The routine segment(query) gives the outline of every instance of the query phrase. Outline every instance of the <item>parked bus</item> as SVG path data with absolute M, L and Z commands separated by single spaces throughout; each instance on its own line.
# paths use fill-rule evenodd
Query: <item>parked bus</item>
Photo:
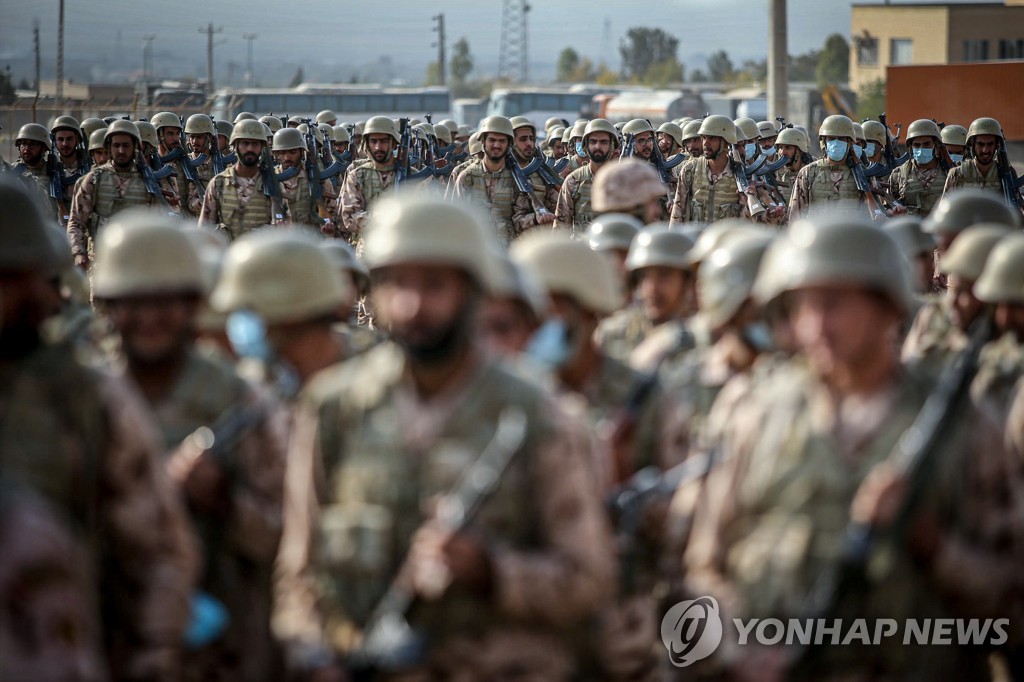
M 293 89 L 269 89 L 259 88 L 220 90 L 214 97 L 210 115 L 219 120 L 233 120 L 238 113 L 247 111 L 259 116 L 270 114 L 306 117 L 313 117 L 322 110 L 330 110 L 337 114 L 339 121 L 357 122 L 379 114 L 393 118 L 413 117 L 422 119 L 425 114 L 432 114 L 435 121 L 451 117 L 452 101 L 450 90 L 443 87 L 405 88 L 393 88 L 376 85 L 315 85 L 306 84 Z
M 542 126 L 548 118 L 555 117 L 567 120 L 570 124 L 582 117 L 590 117 L 594 92 L 568 92 L 564 89 L 550 88 L 504 88 L 492 90 L 487 111 L 487 116 L 498 115 L 507 117 L 524 116 L 536 125 Z

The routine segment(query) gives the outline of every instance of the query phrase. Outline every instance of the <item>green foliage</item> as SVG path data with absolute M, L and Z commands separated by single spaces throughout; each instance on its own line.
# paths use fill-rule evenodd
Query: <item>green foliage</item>
M 857 115 L 859 119 L 870 118 L 877 118 L 878 115 L 886 110 L 886 85 L 884 80 L 877 79 L 864 85 L 857 94 Z
M 466 38 L 462 37 L 459 41 L 454 44 L 449 65 L 451 75 L 456 84 L 460 84 L 465 83 L 469 75 L 474 70 L 474 61 L 470 51 L 470 47 Z
M 846 84 L 849 79 L 849 45 L 843 36 L 839 34 L 832 34 L 826 40 L 816 68 L 816 80 L 820 88 L 830 84 Z
M 732 62 L 725 50 L 719 50 L 711 55 L 708 59 L 707 66 L 709 77 L 712 82 L 731 82 L 735 77 L 735 70 Z
M 656 87 L 664 87 L 673 83 L 681 83 L 684 79 L 683 67 L 674 57 L 667 60 L 652 64 L 643 75 L 642 83 Z
M 634 27 L 629 29 L 619 48 L 623 66 L 623 76 L 629 79 L 642 80 L 653 65 L 675 59 L 679 41 L 673 36 L 658 28 Z
M 441 80 L 440 67 L 437 61 L 427 63 L 425 79 L 425 85 L 428 86 L 441 85 Z
M 569 82 L 573 81 L 573 75 L 578 69 L 580 62 L 580 55 L 571 47 L 566 47 L 559 53 L 556 69 L 556 80 L 559 82 Z

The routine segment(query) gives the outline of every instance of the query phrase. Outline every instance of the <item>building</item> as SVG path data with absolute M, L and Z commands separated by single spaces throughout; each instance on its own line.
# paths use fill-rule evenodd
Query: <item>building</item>
M 853 4 L 851 26 L 850 87 L 856 91 L 872 81 L 885 80 L 887 66 L 935 64 L 957 64 L 988 61 L 1024 59 L 1024 0 L 1006 0 L 1002 3 L 968 4 Z

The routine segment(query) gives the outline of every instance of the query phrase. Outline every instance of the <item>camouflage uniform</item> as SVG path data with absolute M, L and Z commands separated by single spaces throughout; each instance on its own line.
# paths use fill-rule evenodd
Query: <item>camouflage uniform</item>
M 179 160 L 176 164 L 178 177 L 182 184 L 188 184 L 188 197 L 183 208 L 183 213 L 194 220 L 200 218 L 205 192 L 198 184 L 186 181 L 182 167 L 183 162 Z M 212 156 L 208 156 L 207 160 L 202 164 L 195 167 L 195 173 L 204 186 L 208 186 L 212 178 L 216 175 Z M 194 161 L 195 157 L 189 159 Z
M 325 218 L 335 222 L 336 218 L 337 197 L 332 183 L 328 180 L 321 180 L 322 204 L 329 214 L 321 217 L 318 202 L 310 196 L 309 189 L 310 183 L 305 168 L 300 168 L 297 176 L 280 183 L 281 195 L 287 200 L 291 215 L 294 223 L 306 225 L 319 229 L 323 229 Z M 331 236 L 334 236 L 332 227 Z
M 233 240 L 245 233 L 274 222 L 272 201 L 264 192 L 263 173 L 257 173 L 253 178 L 245 178 L 238 175 L 234 165 L 213 178 L 207 187 L 199 220 L 199 225 L 205 225 L 224 231 Z M 287 200 L 281 199 L 286 223 L 291 218 Z
M 528 196 L 518 190 L 513 178 L 511 169 L 506 166 L 495 172 L 488 172 L 484 165 L 484 161 L 480 160 L 469 165 L 456 179 L 454 197 L 465 199 L 489 211 L 495 230 L 495 236 L 506 246 L 528 229 L 536 225 L 535 215 Z
M 966 187 L 975 187 L 996 192 L 1003 192 L 996 162 L 992 163 L 984 174 L 980 172 L 976 160 L 972 158 L 966 158 L 961 164 L 950 169 L 946 178 L 942 193 L 945 194 L 954 190 Z M 1011 170 L 1016 178 L 1016 172 L 1011 165 Z
M 950 317 L 949 304 L 945 296 L 932 296 L 919 309 L 903 344 L 901 357 L 904 362 L 934 369 L 939 369 L 952 353 L 962 350 L 966 347 L 968 338 L 962 331 L 954 326 Z
M 633 352 L 655 328 L 643 311 L 639 304 L 632 304 L 601 321 L 595 336 L 596 340 L 604 353 L 623 362 L 628 362 L 630 357 Z
M 566 177 L 559 194 L 555 212 L 556 218 L 555 227 L 569 230 L 575 235 L 583 234 L 595 217 L 592 206 L 593 172 L 588 164 L 574 170 Z
M 813 204 L 829 204 L 841 201 L 862 201 L 863 197 L 858 188 L 851 169 L 844 164 L 840 165 L 831 164 L 827 159 L 823 158 L 810 163 L 800 170 L 794 181 L 789 207 L 790 220 L 794 220 L 807 214 Z
M 1018 380 L 1024 372 L 1024 350 L 1017 340 L 1015 334 L 1010 332 L 987 344 L 980 351 L 978 371 L 971 385 L 971 395 L 977 409 L 993 423 L 1005 429 Z
M 685 222 L 711 222 L 725 218 L 748 217 L 746 199 L 738 192 L 730 163 L 718 177 L 712 174 L 709 161 L 704 156 L 685 162 L 680 170 L 678 183 L 670 207 L 670 224 Z
M 942 196 L 943 188 L 935 181 L 940 174 L 938 166 L 929 170 L 924 170 L 919 167 L 916 161 L 911 160 L 892 171 L 889 180 L 890 190 L 894 198 L 898 200 L 906 207 L 909 214 L 924 216 L 928 215 Z
M 22 182 L 25 187 L 29 188 L 42 205 L 48 208 L 54 205 L 49 193 L 50 180 L 46 170 L 46 162 L 40 162 L 39 166 L 33 169 L 19 161 L 9 169 Z
M 338 212 L 344 232 L 348 232 L 349 238 L 357 242 L 368 217 L 373 201 L 393 188 L 396 166 L 392 162 L 380 170 L 371 160 L 352 165 L 346 174 L 338 201 L 339 207 Z

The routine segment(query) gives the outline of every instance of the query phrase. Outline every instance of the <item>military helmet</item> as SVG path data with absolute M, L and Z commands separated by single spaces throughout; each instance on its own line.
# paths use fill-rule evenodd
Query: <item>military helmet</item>
M 156 129 L 149 121 L 138 121 L 136 123 L 142 142 L 148 143 L 155 147 L 159 146 L 159 141 Z
M 523 127 L 530 127 L 536 135 L 537 130 L 536 126 L 527 118 L 523 116 L 515 116 L 510 119 L 510 123 L 512 127 L 513 131 Z
M 695 138 L 700 137 L 700 130 L 703 119 L 693 119 L 685 124 L 682 128 L 681 141 L 684 142 Z
M 375 204 L 365 232 L 363 259 L 371 271 L 403 263 L 428 263 L 458 267 L 470 274 L 486 291 L 490 286 L 488 267 L 489 234 L 486 220 L 471 206 L 449 203 L 438 196 L 407 195 L 385 198 Z
M 547 130 L 548 134 L 545 142 L 545 146 L 550 147 L 552 142 L 556 140 L 561 140 L 563 137 L 565 132 L 565 128 L 560 126 Z
M 299 149 L 308 152 L 304 136 L 298 129 L 292 128 L 283 128 L 274 133 L 273 140 L 272 151 L 281 151 Z
M 974 295 L 981 301 L 992 304 L 1005 303 L 1024 304 L 1024 233 L 1010 233 L 1005 236 L 994 246 L 985 263 L 984 268 L 973 289 Z
M 483 145 L 480 139 L 480 136 L 478 132 L 474 132 L 470 137 L 467 145 L 469 154 L 474 156 L 483 152 Z
M 939 258 L 938 269 L 940 273 L 955 275 L 971 281 L 977 281 L 984 270 L 990 254 L 997 244 L 1005 237 L 1014 233 L 1007 225 L 992 223 L 980 223 L 965 229 L 950 246 L 948 250 Z
M 468 126 L 464 125 L 459 125 L 456 132 L 454 136 L 457 138 L 466 137 L 468 138 L 470 134 L 470 130 Z
M 364 144 L 368 144 L 368 139 L 371 134 L 383 134 L 391 136 L 396 143 L 400 141 L 400 137 L 396 129 L 395 123 L 391 118 L 384 116 L 374 116 L 367 121 L 361 131 L 357 126 L 355 134 L 363 134 Z
M 933 137 L 937 140 L 941 139 L 941 133 L 936 123 L 929 119 L 919 119 L 912 122 L 908 128 L 905 139 L 908 146 L 912 139 L 919 137 Z
M 481 122 L 479 129 L 482 139 L 487 133 L 507 135 L 510 139 L 515 137 L 511 121 L 507 118 L 503 116 L 489 116 Z
M 273 136 L 273 132 L 267 124 L 261 123 L 257 121 L 261 127 L 264 132 L 264 140 L 269 144 L 272 140 Z
M 81 138 L 82 134 L 81 127 L 78 121 L 71 116 L 63 115 L 56 118 L 53 122 L 50 128 L 50 132 L 54 133 L 59 130 L 70 130 L 76 133 Z
M 369 269 L 357 256 L 353 248 L 345 241 L 338 239 L 327 239 L 319 242 L 318 246 L 328 257 L 336 268 L 350 273 L 356 281 L 359 295 L 364 295 L 369 291 L 371 284 Z
M 435 137 L 445 146 L 450 145 L 452 142 L 451 131 L 445 126 L 438 124 L 433 126 Z
M 633 239 L 625 263 L 626 269 L 631 272 L 644 268 L 658 266 L 687 270 L 692 267 L 687 255 L 694 245 L 693 241 L 680 231 L 671 229 L 664 223 L 654 223 L 641 229 Z
M 189 293 L 202 294 L 205 289 L 205 280 L 198 253 L 185 232 L 181 221 L 146 209 L 130 209 L 117 214 L 99 234 L 96 245 L 93 275 L 93 291 L 96 298 L 109 299 L 153 293 Z
M 683 140 L 682 135 L 682 129 L 678 124 L 671 122 L 665 122 L 657 130 L 657 132 L 666 134 L 673 140 L 676 145 L 681 145 Z
M 233 121 L 233 125 L 238 125 L 241 121 L 246 120 L 257 120 L 257 117 L 253 113 L 247 112 L 241 112 L 237 114 Z
M 267 126 L 254 118 L 252 119 L 244 119 L 234 125 L 229 143 L 233 145 L 240 140 L 247 139 L 266 143 L 267 137 Z
M 582 138 L 585 136 L 586 130 L 590 122 L 585 120 L 581 120 L 574 123 L 570 130 L 570 140 L 576 138 Z M 618 134 L 613 132 L 613 136 Z M 597 120 L 604 120 L 602 119 L 594 119 Z
M 451 119 L 444 119 L 437 124 L 447 128 L 449 132 L 450 136 L 454 138 L 457 134 L 459 126 L 455 120 Z
M 330 124 L 331 121 L 337 121 L 337 115 L 331 110 L 326 109 L 321 111 L 316 115 L 315 119 L 318 124 L 325 123 Z
M 737 129 L 737 142 L 748 140 L 757 140 L 761 136 L 756 121 L 748 117 L 741 117 L 732 121 Z
M 967 129 L 959 125 L 946 125 L 940 132 L 941 141 L 945 144 L 959 146 L 966 146 L 967 142 Z
M 181 123 L 179 117 L 175 114 L 171 112 L 160 112 L 153 116 L 150 121 L 158 131 L 162 128 L 166 127 L 181 128 Z
M 759 235 L 750 235 L 730 241 L 710 253 L 703 263 L 697 274 L 697 290 L 700 303 L 700 315 L 711 330 L 718 329 L 732 320 L 751 296 L 762 258 L 774 239 L 767 231 Z
M 592 201 L 593 208 L 597 213 L 612 212 L 627 212 L 645 204 L 651 200 L 666 196 L 668 190 L 651 164 L 627 158 L 605 168 L 593 178 Z
M 366 125 L 367 125 L 367 121 L 357 121 L 354 125 L 352 136 L 360 136 L 364 134 L 364 130 Z M 394 121 L 392 121 L 392 125 L 394 126 Z
M 977 188 L 963 188 L 944 195 L 924 221 L 923 228 L 925 232 L 940 235 L 954 235 L 975 224 L 986 222 L 993 222 L 1019 229 L 1021 225 L 1021 216 L 995 193 Z
M 854 140 L 857 141 L 861 140 L 865 140 L 863 128 L 861 124 L 853 120 L 852 124 L 854 129 Z
M 288 127 L 298 127 L 304 123 L 303 117 L 297 116 L 293 116 L 283 123 Z
M 0 174 L 0 205 L 3 209 L 0 213 L 0 270 L 15 271 L 41 268 L 54 273 L 63 263 L 64 256 L 58 244 L 47 230 L 49 223 L 36 199 L 22 183 L 5 174 Z M 64 235 L 64 249 L 69 245 Z
M 214 230 L 191 224 L 186 224 L 183 228 L 184 234 L 188 237 L 199 257 L 204 279 L 204 294 L 208 297 L 214 289 L 218 281 L 225 254 L 230 244 L 225 232 Z M 200 320 L 207 319 L 211 317 L 208 305 L 204 304 L 199 316 Z M 217 319 L 218 325 L 222 328 L 223 319 Z
M 350 135 L 346 126 L 334 126 L 333 135 L 335 143 L 346 143 L 350 142 Z
M 184 130 L 185 134 L 199 134 L 216 135 L 216 131 L 212 119 L 204 114 L 198 113 L 190 116 L 186 121 Z
M 736 126 L 732 120 L 725 116 L 719 115 L 714 115 L 704 118 L 697 133 L 702 137 L 722 137 L 728 145 L 735 145 L 737 142 L 737 135 L 738 131 Z
M 968 130 L 967 137 L 967 145 L 973 145 L 972 138 L 978 135 L 993 135 L 1002 139 L 1003 135 L 1001 125 L 997 119 L 986 117 L 976 119 L 972 122 Z
M 104 141 L 105 146 L 109 144 L 113 135 L 120 134 L 127 134 L 134 138 L 136 144 L 141 146 L 142 139 L 139 129 L 135 122 L 122 119 L 117 119 L 111 123 L 105 132 Z
M 43 125 L 34 123 L 30 123 L 24 125 L 20 128 L 16 137 L 16 143 L 22 140 L 26 140 L 38 142 L 44 145 L 47 150 L 53 149 L 49 133 Z
M 607 119 L 597 118 L 585 124 L 582 134 L 583 143 L 586 144 L 586 140 L 589 135 L 596 132 L 602 132 L 607 133 L 611 136 L 612 146 L 617 146 L 619 138 L 617 132 L 612 124 L 606 120 Z M 575 128 L 571 137 L 576 137 Z
M 280 118 L 270 115 L 266 115 L 257 119 L 262 123 L 266 124 L 274 134 L 275 133 L 284 127 Z
M 253 311 L 270 325 L 307 321 L 334 314 L 351 295 L 349 287 L 315 238 L 298 231 L 263 229 L 244 235 L 232 243 L 226 254 L 219 282 L 210 299 L 213 308 L 222 312 Z M 282 129 L 277 135 L 291 129 Z
M 632 215 L 620 213 L 605 213 L 597 217 L 588 227 L 585 238 L 591 249 L 598 251 L 619 250 L 628 251 L 635 236 L 643 227 L 643 223 Z
M 760 139 L 766 139 L 777 136 L 780 131 L 776 124 L 770 121 L 759 121 L 757 124 Z
M 784 236 L 780 237 L 783 251 L 772 258 L 772 268 L 764 267 L 758 275 L 761 285 L 755 284 L 756 297 L 764 304 L 784 293 L 817 285 L 841 284 L 858 286 L 884 293 L 899 310 L 906 314 L 915 307 L 909 265 L 894 241 L 867 218 L 851 212 L 840 212 L 795 221 Z
M 724 219 L 713 223 L 702 230 L 687 258 L 690 265 L 698 265 L 715 249 L 721 246 L 727 240 L 738 235 L 753 234 L 763 234 L 763 229 L 754 227 L 749 221 L 738 219 Z
M 419 123 L 412 126 L 412 130 L 419 139 L 428 140 L 432 137 L 436 137 L 433 125 L 428 123 L 422 122 L 424 123 Z
M 649 132 L 653 133 L 654 130 L 650 122 L 645 119 L 637 118 L 631 120 L 624 125 L 621 131 L 623 135 L 638 135 Z
M 568 146 L 571 141 L 573 130 L 574 129 L 570 126 L 564 129 L 562 136 L 562 143 Z
M 823 145 L 825 136 L 842 137 L 846 137 L 855 140 L 856 136 L 852 120 L 844 115 L 835 114 L 829 116 L 824 119 L 819 129 L 819 136 Z
M 880 228 L 892 238 L 908 260 L 912 260 L 917 257 L 926 254 L 931 254 L 938 245 L 934 235 L 922 231 L 922 221 L 919 217 L 907 215 L 891 219 L 881 224 Z
M 865 120 L 862 124 L 864 139 L 868 141 L 875 141 L 878 145 L 883 146 L 887 143 L 887 133 L 885 128 L 879 121 L 871 120 Z
M 100 118 L 91 117 L 83 120 L 81 123 L 81 129 L 86 136 L 91 138 L 93 132 L 98 129 L 107 127 L 107 124 Z
M 89 140 L 88 149 L 89 152 L 105 148 L 104 147 L 104 139 L 106 131 L 106 128 L 102 128 L 94 131 L 91 135 Z
M 512 261 L 533 273 L 549 293 L 569 296 L 585 309 L 600 315 L 608 315 L 619 309 L 624 301 L 620 278 L 610 260 L 602 254 L 592 250 L 581 241 L 570 239 L 566 234 L 534 231 L 512 243 L 510 254 Z
M 808 153 L 809 147 L 809 140 L 807 134 L 795 128 L 785 128 L 779 134 L 776 140 L 776 145 L 791 145 L 796 146 L 802 153 Z
M 216 127 L 218 136 L 223 136 L 230 140 L 234 125 L 226 120 L 217 119 L 214 126 Z
M 561 118 L 555 117 L 549 117 L 545 122 L 544 127 L 545 131 L 549 131 L 555 127 L 565 127 L 565 126 Z
M 537 320 L 542 319 L 549 307 L 549 300 L 546 290 L 535 274 L 531 271 L 514 262 L 503 249 L 496 247 L 491 251 L 491 265 L 493 285 L 491 295 L 495 297 L 516 300 L 525 305 Z
M 325 123 L 321 123 L 317 126 L 321 138 L 324 144 L 335 141 L 334 127 Z

